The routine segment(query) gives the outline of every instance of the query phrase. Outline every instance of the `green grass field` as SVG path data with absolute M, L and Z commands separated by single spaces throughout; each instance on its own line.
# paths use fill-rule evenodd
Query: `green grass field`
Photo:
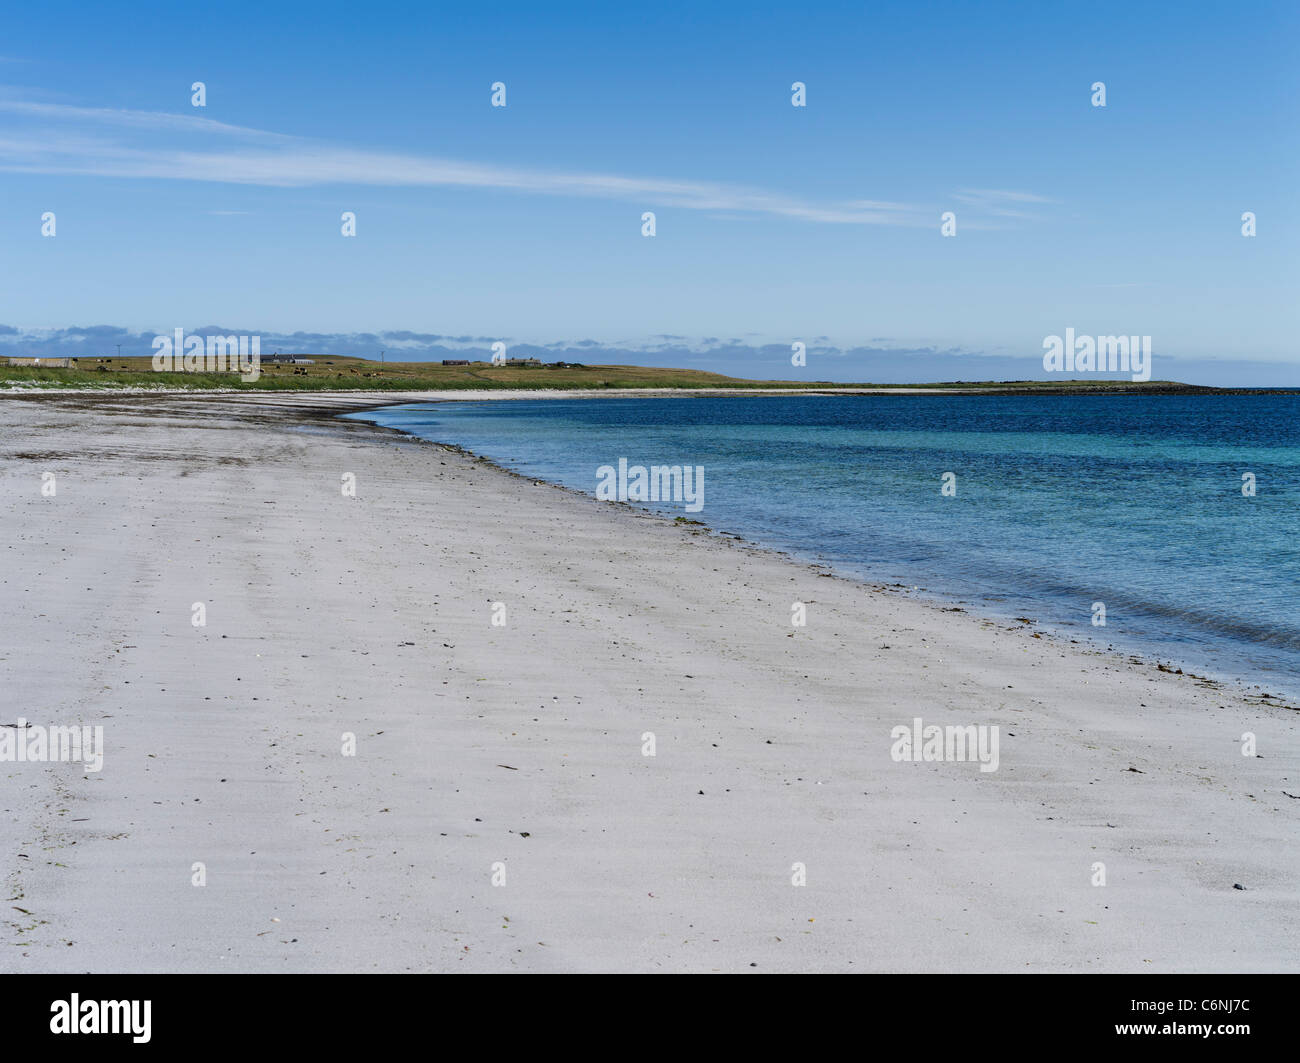
M 262 365 L 260 379 L 243 383 L 235 373 L 154 372 L 149 357 L 79 359 L 74 369 L 0 365 L 0 391 L 22 387 L 43 389 L 88 388 L 109 390 L 118 388 L 271 390 L 361 390 L 580 389 L 635 388 L 736 389 L 883 387 L 904 391 L 910 387 L 1042 391 L 1214 391 L 1173 382 L 1080 381 L 946 382 L 922 385 L 850 384 L 811 380 L 758 381 L 687 369 L 628 366 L 495 366 L 485 361 L 462 366 L 412 362 L 381 362 L 346 356 L 314 356 L 313 366 Z

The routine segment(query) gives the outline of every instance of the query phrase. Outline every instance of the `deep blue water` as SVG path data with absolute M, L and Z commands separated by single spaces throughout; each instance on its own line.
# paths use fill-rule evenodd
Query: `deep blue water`
M 458 402 L 392 407 L 353 416 L 467 448 L 516 471 L 595 494 L 600 465 L 687 465 L 704 467 L 704 506 L 692 514 L 680 503 L 654 506 L 832 566 L 844 575 L 922 588 L 996 615 L 1037 617 L 1041 626 L 1294 693 L 1300 685 L 1300 396 L 859 396 L 724 397 Z M 955 473 L 956 496 L 941 494 L 943 473 Z M 1093 625 L 1093 602 L 1105 603 L 1106 626 Z M 1243 496 L 1243 473 L 1255 474 L 1256 496 Z

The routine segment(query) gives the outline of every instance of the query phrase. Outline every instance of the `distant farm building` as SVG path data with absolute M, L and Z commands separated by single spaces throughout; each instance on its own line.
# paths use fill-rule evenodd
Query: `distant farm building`
M 38 357 L 9 357 L 7 364 L 11 366 L 36 366 L 46 368 L 72 368 L 75 364 L 75 359 L 69 357 L 55 358 L 48 357 L 44 358 Z
M 467 366 L 471 364 L 469 360 L 449 360 L 445 359 L 440 363 L 444 366 Z
M 282 354 L 261 355 L 261 364 L 266 365 L 310 365 L 315 364 L 313 359 L 309 359 L 301 356 Z
M 508 366 L 521 367 L 533 367 L 540 366 L 541 362 L 535 358 L 512 358 L 506 360 L 504 364 Z

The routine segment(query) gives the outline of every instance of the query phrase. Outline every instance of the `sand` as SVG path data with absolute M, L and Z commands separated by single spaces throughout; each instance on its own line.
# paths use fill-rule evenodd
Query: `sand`
M 0 968 L 6 971 L 1287 971 L 1300 969 L 1300 716 L 1283 703 L 1181 674 L 846 579 L 719 534 L 532 482 L 457 452 L 329 415 L 331 410 L 406 396 L 49 396 L 0 398 L 3 570 L 0 574 L 0 724 L 103 726 L 103 770 L 67 763 L 0 763 L 0 858 L 5 912 Z M 924 724 L 998 726 L 1000 765 L 893 760 L 892 728 Z M 807 627 L 791 627 L 792 602 L 807 602 Z M 1258 756 L 1242 756 L 1242 733 L 1255 734 Z M 56 495 L 42 496 L 42 472 L 55 473 Z M 355 474 L 356 497 L 341 493 L 344 473 Z

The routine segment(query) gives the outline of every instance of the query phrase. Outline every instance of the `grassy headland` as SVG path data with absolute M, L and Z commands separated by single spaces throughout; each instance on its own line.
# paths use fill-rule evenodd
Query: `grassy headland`
M 355 390 L 430 391 L 490 389 L 555 390 L 654 389 L 799 389 L 884 388 L 901 391 L 917 388 L 953 390 L 1059 392 L 1220 392 L 1228 390 L 1163 381 L 1138 382 L 1101 380 L 1021 381 L 955 381 L 912 385 L 834 382 L 813 380 L 754 380 L 689 369 L 633 366 L 556 364 L 532 366 L 498 366 L 485 361 L 451 367 L 434 362 L 382 362 L 350 356 L 303 356 L 312 358 L 313 365 L 273 365 L 262 362 L 260 379 L 246 383 L 233 373 L 201 372 L 156 372 L 149 357 L 79 358 L 72 368 L 0 365 L 0 391 L 23 389 L 115 389 L 289 391 Z

